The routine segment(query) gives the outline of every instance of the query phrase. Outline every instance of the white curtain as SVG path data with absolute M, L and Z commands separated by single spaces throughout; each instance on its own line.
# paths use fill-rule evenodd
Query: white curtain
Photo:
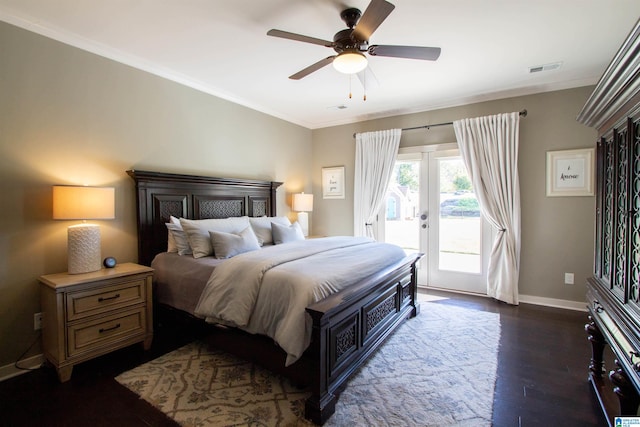
M 388 130 L 356 134 L 356 150 L 354 188 L 354 235 L 375 237 L 373 225 L 377 214 L 384 202 L 387 188 L 392 175 L 401 136 L 401 128 Z
M 517 163 L 519 139 L 519 112 L 454 121 L 454 128 L 461 155 L 471 178 L 483 215 L 498 231 L 490 256 L 487 274 L 487 294 L 499 300 L 515 305 L 519 304 L 518 289 L 521 233 L 520 228 L 520 195 Z

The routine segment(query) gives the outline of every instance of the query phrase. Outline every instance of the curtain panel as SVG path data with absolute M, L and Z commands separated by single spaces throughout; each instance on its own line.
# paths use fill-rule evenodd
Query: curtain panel
M 518 112 L 453 121 L 455 132 L 461 154 L 468 171 L 479 202 L 482 214 L 498 232 L 491 251 L 487 275 L 487 294 L 496 299 L 515 305 L 519 303 L 518 288 L 521 238 L 521 226 L 520 195 L 518 171 L 519 121 L 520 117 Z
M 401 136 L 401 129 L 392 129 L 380 131 L 356 134 L 356 146 L 354 186 L 354 236 L 362 236 L 375 237 L 373 224 L 376 220 L 376 216 L 384 202 L 388 185 L 392 175 Z

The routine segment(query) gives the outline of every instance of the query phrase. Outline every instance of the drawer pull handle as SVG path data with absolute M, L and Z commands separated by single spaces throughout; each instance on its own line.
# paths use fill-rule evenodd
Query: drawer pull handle
M 112 331 L 117 329 L 120 328 L 121 325 L 119 323 L 114 326 L 109 328 L 103 328 L 99 329 L 99 333 L 103 333 Z
M 112 300 L 116 299 L 120 297 L 120 294 L 115 294 L 114 296 L 108 297 L 102 297 L 98 298 L 98 302 L 102 302 L 110 300 Z
M 596 313 L 600 313 L 604 311 L 604 307 L 602 306 L 598 300 L 594 300 L 593 303 L 593 307 L 596 312 Z

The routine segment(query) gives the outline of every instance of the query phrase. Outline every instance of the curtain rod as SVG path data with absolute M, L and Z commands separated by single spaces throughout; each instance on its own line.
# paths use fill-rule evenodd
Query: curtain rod
M 415 127 L 403 128 L 400 130 L 404 131 L 421 129 L 425 129 L 429 130 L 432 127 L 436 127 L 449 125 L 453 125 L 453 122 L 446 122 L 442 123 L 439 123 L 427 125 L 417 126 Z M 527 111 L 528 110 L 524 109 L 518 113 L 520 116 L 525 117 L 527 116 Z M 356 133 L 354 133 L 353 135 L 354 139 L 356 137 Z

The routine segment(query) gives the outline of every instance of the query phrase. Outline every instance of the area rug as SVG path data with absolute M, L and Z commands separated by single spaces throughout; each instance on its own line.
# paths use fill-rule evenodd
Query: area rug
M 500 329 L 499 314 L 448 305 L 441 302 L 421 302 L 421 315 L 407 321 L 392 335 L 372 358 L 352 376 L 338 400 L 335 413 L 325 425 L 332 426 L 491 426 Z M 215 349 L 204 341 L 197 341 L 117 376 L 116 380 L 150 403 L 182 426 L 308 426 L 313 424 L 304 419 L 304 402 L 310 393 L 295 387 L 285 379 L 244 361 Z

